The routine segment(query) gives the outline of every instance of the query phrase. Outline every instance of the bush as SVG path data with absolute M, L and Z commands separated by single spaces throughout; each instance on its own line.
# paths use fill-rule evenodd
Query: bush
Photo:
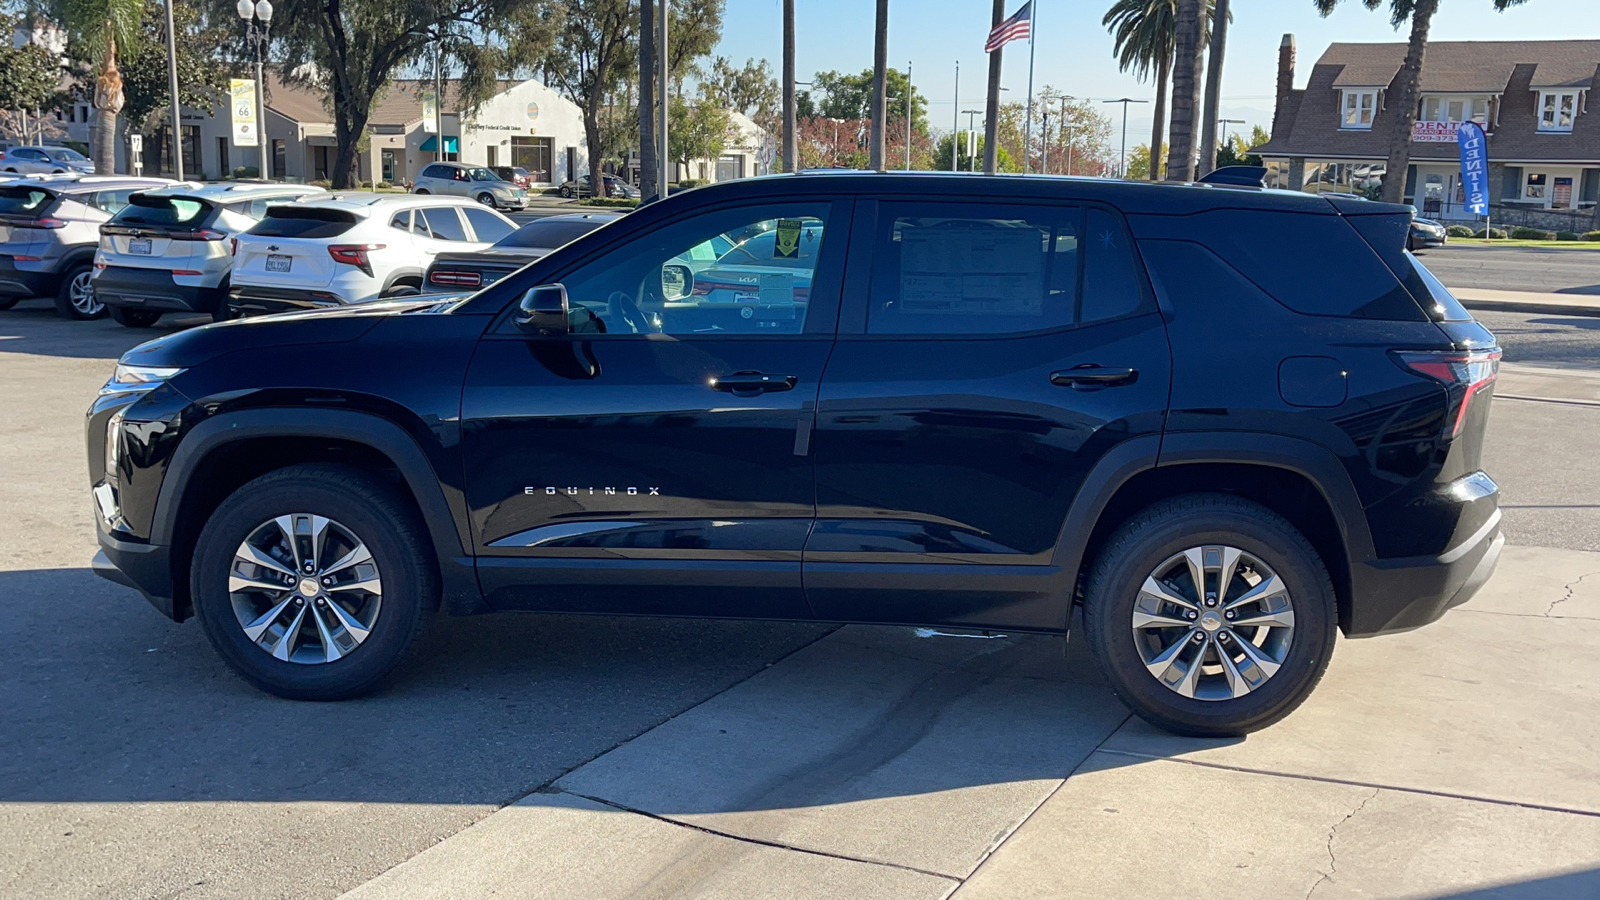
M 1589 242 L 1600 242 L 1600 230 L 1597 230 L 1586 233 L 1581 236 L 1581 240 Z
M 681 190 L 687 190 L 708 183 L 707 181 L 696 179 L 683 179 L 669 186 Z
M 260 177 L 259 167 L 253 166 L 235 166 L 232 171 L 232 177 L 235 179 L 252 179 Z
M 1511 229 L 1511 237 L 1517 240 L 1550 241 L 1555 239 L 1555 233 L 1541 229 L 1522 226 Z
M 589 198 L 579 201 L 579 205 L 615 208 L 634 208 L 638 206 L 640 201 L 636 199 L 606 198 Z
M 395 186 L 387 181 L 380 181 L 376 183 L 375 188 L 380 189 L 391 189 Z
M 1470 238 L 1475 236 L 1473 229 L 1467 226 L 1461 225 L 1452 225 L 1447 228 L 1447 236 L 1455 238 Z
M 1581 240 L 1581 236 L 1575 232 L 1567 231 L 1561 231 L 1556 233 L 1555 239 L 1558 241 L 1566 241 L 1575 242 Z
M 1507 232 L 1501 229 L 1491 228 L 1486 230 L 1480 230 L 1474 236 L 1480 238 L 1505 239 L 1508 237 Z
M 320 187 L 326 189 L 331 188 L 331 181 L 327 179 L 319 179 L 307 183 L 311 186 Z
M 370 181 L 361 181 L 359 184 L 360 188 L 365 189 L 370 189 L 373 187 L 373 183 Z

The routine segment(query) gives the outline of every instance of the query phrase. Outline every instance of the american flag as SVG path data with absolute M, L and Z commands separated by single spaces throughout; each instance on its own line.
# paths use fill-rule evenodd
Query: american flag
M 985 47 L 985 52 L 993 52 L 1012 40 L 1031 39 L 1031 12 L 1032 0 L 1028 1 L 1014 14 L 998 25 L 989 33 Z

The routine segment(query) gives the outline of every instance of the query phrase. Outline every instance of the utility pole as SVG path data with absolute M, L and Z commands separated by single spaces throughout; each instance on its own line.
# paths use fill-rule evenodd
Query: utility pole
M 669 145 L 669 101 L 670 85 L 669 76 L 668 29 L 670 6 L 669 0 L 657 0 L 659 9 L 657 56 L 659 84 L 658 111 L 657 115 L 659 132 L 658 152 L 660 171 L 658 178 L 660 197 L 668 196 L 671 168 Z M 596 196 L 603 196 L 603 188 L 598 176 L 594 176 Z M 591 175 L 595 170 L 596 161 L 591 161 Z
M 785 171 L 792 172 L 798 171 L 797 117 L 795 69 L 795 0 L 783 0 L 782 78 L 783 102 L 783 154 Z
M 998 149 L 997 132 L 999 116 L 999 98 L 1002 67 L 1003 46 L 989 53 L 989 68 L 986 100 L 985 157 L 984 168 L 985 174 L 993 175 L 997 172 L 998 160 Z M 991 30 L 1004 22 L 1004 0 L 993 0 Z
M 911 79 L 912 63 L 908 61 L 906 95 L 905 99 L 906 111 L 906 137 L 905 160 L 905 170 L 910 172 L 911 166 L 912 123 L 914 87 Z
M 181 119 L 181 107 L 177 71 L 173 4 L 176 0 L 166 0 L 165 7 L 169 86 L 169 101 L 173 131 L 174 166 L 175 178 L 178 182 L 185 180 L 183 157 Z
M 1123 117 L 1121 147 L 1121 154 L 1119 163 L 1118 178 L 1124 177 L 1126 172 L 1126 148 L 1128 103 L 1146 103 L 1150 101 L 1136 100 L 1127 97 L 1116 100 L 1102 101 L 1109 104 L 1121 103 L 1123 107 Z
M 870 163 L 873 169 L 880 172 L 886 171 L 886 161 L 887 63 L 888 0 L 877 0 L 876 15 L 874 61 L 874 85 L 872 99 L 872 128 L 870 142 Z
M 960 63 L 956 60 L 955 67 L 955 86 L 953 107 L 954 111 L 953 124 L 951 135 L 952 139 L 952 172 L 958 172 L 958 151 L 956 142 L 959 129 L 960 101 L 959 83 Z

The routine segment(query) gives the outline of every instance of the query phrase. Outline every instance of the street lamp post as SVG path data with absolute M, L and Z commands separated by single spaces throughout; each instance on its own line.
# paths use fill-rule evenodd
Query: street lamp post
M 271 0 L 238 0 L 236 11 L 247 27 L 247 41 L 253 51 L 255 59 L 255 81 L 256 135 L 258 154 L 258 178 L 268 181 L 268 142 L 266 130 L 267 115 L 264 104 L 264 61 L 268 47 L 270 25 L 274 10 Z
M 1126 174 L 1126 159 L 1127 117 L 1128 103 L 1149 103 L 1145 100 L 1135 100 L 1127 97 L 1114 100 L 1101 101 L 1108 104 L 1121 103 L 1123 107 L 1123 116 L 1121 146 L 1121 154 L 1119 164 L 1118 178 L 1123 178 Z M 1151 165 L 1157 165 L 1152 157 Z M 1152 149 L 1152 156 L 1156 152 Z

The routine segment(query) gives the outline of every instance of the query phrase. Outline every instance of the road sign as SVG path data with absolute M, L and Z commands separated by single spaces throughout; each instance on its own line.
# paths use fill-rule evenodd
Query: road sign
M 136 154 L 142 152 L 142 134 L 134 133 L 128 135 L 131 151 Z

